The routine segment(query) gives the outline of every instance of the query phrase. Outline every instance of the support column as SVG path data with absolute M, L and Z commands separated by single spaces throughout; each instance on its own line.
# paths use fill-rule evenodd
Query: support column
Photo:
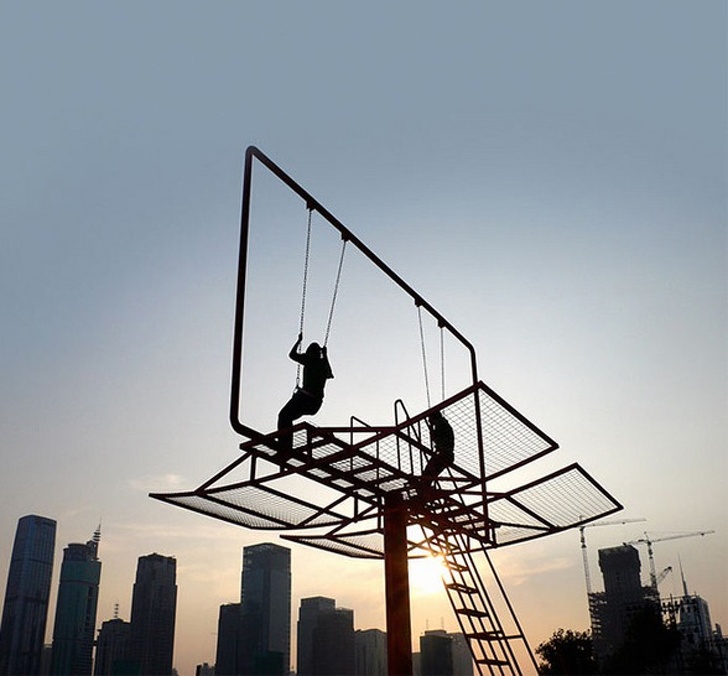
M 386 615 L 388 660 L 388 676 L 412 676 L 412 652 L 407 543 L 407 508 L 400 495 L 394 494 L 387 498 L 384 511 L 384 548 Z

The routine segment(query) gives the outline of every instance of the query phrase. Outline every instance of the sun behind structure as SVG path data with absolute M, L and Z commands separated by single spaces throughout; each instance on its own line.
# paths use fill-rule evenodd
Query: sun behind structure
M 420 596 L 442 593 L 443 585 L 443 578 L 447 573 L 447 567 L 442 557 L 429 555 L 420 559 L 414 559 L 409 562 L 409 577 L 410 587 L 413 593 Z

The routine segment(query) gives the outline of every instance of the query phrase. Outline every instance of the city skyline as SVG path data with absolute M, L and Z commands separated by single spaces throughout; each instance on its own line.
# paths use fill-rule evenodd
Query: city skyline
M 417 653 L 422 637 L 426 635 L 459 635 L 460 630 L 449 606 L 432 603 L 432 596 L 439 594 L 441 602 L 445 599 L 444 589 L 439 578 L 440 571 L 434 562 L 414 559 L 410 561 L 410 581 L 413 597 L 413 609 L 421 608 L 423 598 L 432 606 L 440 605 L 440 609 L 450 613 L 447 617 L 440 616 L 439 621 L 442 626 L 433 629 L 430 618 L 421 623 L 421 618 L 413 617 L 413 655 Z M 296 635 L 301 616 L 293 613 L 293 607 L 300 613 L 304 607 L 311 607 L 314 613 L 340 611 L 352 614 L 354 628 L 356 632 L 386 632 L 383 616 L 379 627 L 357 619 L 356 606 L 349 609 L 340 608 L 335 599 L 317 594 L 292 598 L 289 630 L 293 639 Z M 659 594 L 665 604 L 676 604 L 680 598 L 689 599 L 695 604 L 697 616 L 691 621 L 697 626 L 692 631 L 705 633 L 704 618 L 710 617 L 710 598 L 706 598 L 698 590 L 690 591 L 684 570 L 681 567 L 679 578 L 675 576 L 676 583 L 675 590 L 679 587 L 682 592 Z M 644 590 L 649 590 L 651 583 L 648 561 L 632 546 L 613 543 L 611 546 L 599 548 L 597 558 L 601 572 L 600 578 L 606 582 L 609 569 L 603 568 L 602 559 L 612 553 L 630 549 L 636 559 L 636 571 L 632 575 L 639 575 Z M 120 617 L 118 601 L 114 606 L 113 618 L 99 615 L 96 619 L 94 637 L 98 635 L 104 625 L 108 633 L 106 639 L 110 647 L 121 634 L 122 646 L 129 642 L 131 622 Z M 88 561 L 100 563 L 97 557 L 101 534 L 97 528 L 93 538 L 84 545 L 72 543 L 61 549 L 63 556 L 61 563 L 65 562 L 66 556 L 70 551 L 70 559 L 80 563 L 88 557 Z M 281 546 L 265 541 L 242 546 L 238 553 L 238 560 L 246 561 L 245 550 L 253 553 L 248 555 L 249 563 L 256 555 L 266 557 L 268 551 L 291 551 L 290 543 Z M 139 564 L 160 562 L 177 561 L 172 557 L 155 553 L 137 557 Z M 58 611 L 54 604 L 48 604 L 48 621 L 45 645 L 51 645 L 53 624 L 50 620 Z M 210 654 L 189 657 L 196 664 L 215 664 L 216 650 L 214 644 Z M 298 640 L 292 640 L 291 665 L 295 669 L 298 658 Z M 53 520 L 37 515 L 27 515 L 18 520 L 19 525 L 24 520 L 33 519 L 51 523 Z M 240 601 L 236 603 L 222 603 L 223 607 L 234 607 L 236 618 L 240 615 Z M 265 584 L 266 574 L 256 573 L 252 577 L 256 577 L 255 585 Z M 237 578 L 239 584 L 244 577 L 245 563 L 239 567 Z M 240 619 L 236 619 L 232 630 L 236 632 L 240 631 Z M 710 629 L 711 634 L 720 623 L 713 619 Z M 527 636 L 533 651 L 537 645 L 531 637 Z M 173 667 L 179 670 L 175 651 L 173 661 Z M 616 584 L 624 584 L 612 573 L 611 579 L 617 580 Z M 94 657 L 94 674 L 97 667 L 96 663 L 97 657 L 95 652 Z M 106 657 L 106 666 L 111 667 L 110 657 Z M 216 633 L 222 630 L 223 624 L 218 624 Z M 585 630 L 590 628 L 588 624 L 578 630 Z M 564 627 L 553 626 L 551 631 Z M 592 582 L 593 587 L 604 586 Z M 595 596 L 603 596 L 603 592 L 597 592 Z M 176 630 L 172 639 L 174 644 L 176 636 Z M 62 579 L 55 586 L 60 587 Z M 141 575 L 138 568 L 137 578 Z M 237 590 L 242 593 L 241 585 Z M 254 564 L 253 568 L 258 568 L 258 564 Z M 687 612 L 692 612 L 692 605 Z M 81 548 L 85 552 L 82 557 Z
M 131 588 L 138 556 L 157 551 L 178 560 L 177 665 L 184 676 L 213 655 L 219 607 L 239 594 L 240 547 L 277 538 L 198 516 L 149 499 L 148 493 L 193 488 L 238 457 L 240 441 L 228 422 L 243 150 L 253 143 L 287 171 L 468 337 L 477 350 L 480 378 L 560 444 L 553 463 L 580 462 L 626 508 L 618 515 L 647 521 L 587 530 L 588 558 L 596 581 L 598 548 L 670 533 L 714 530 L 716 534 L 655 543 L 656 569 L 682 566 L 690 589 L 709 601 L 713 622 L 728 626 L 728 503 L 724 486 L 728 470 L 728 245 L 727 4 L 646 0 L 623 8 L 607 2 L 433 3 L 306 4 L 227 3 L 201 7 L 189 2 L 97 3 L 4 3 L 0 12 L 0 67 L 4 96 L 0 122 L 0 372 L 0 494 L 0 579 L 5 579 L 18 517 L 43 514 L 57 521 L 56 543 L 77 542 L 101 521 L 104 534 L 98 618 L 131 617 Z M 547 639 L 556 627 L 587 629 L 589 620 L 578 532 L 495 550 L 492 557 L 532 646 Z M 316 420 L 338 423 L 365 407 L 380 405 L 391 422 L 391 401 L 358 391 L 358 375 L 380 365 L 369 344 L 372 334 L 404 362 L 420 364 L 415 307 L 405 335 L 367 322 L 378 296 L 348 296 L 362 270 L 353 256 L 347 260 L 328 353 L 335 375 Z M 384 627 L 382 567 L 293 545 L 292 600 L 323 594 L 356 611 L 359 627 Z M 269 318 L 256 328 L 270 345 L 283 345 L 279 358 L 258 365 L 269 383 L 252 393 L 256 429 L 270 432 L 295 383 L 295 366 L 286 356 L 298 333 L 300 290 L 292 297 L 272 292 L 262 299 Z M 297 259 L 292 275 L 301 275 L 306 206 L 300 204 L 279 235 L 258 241 L 272 291 L 283 252 Z M 413 637 L 428 628 L 456 629 L 445 595 L 422 574 L 412 594 Z M 386 378 L 389 389 L 402 389 L 412 410 L 423 410 L 424 388 L 419 371 L 413 378 Z M 311 289 L 308 316 L 313 321 L 331 298 Z M 664 594 L 683 592 L 674 573 L 660 583 Z M 50 603 L 55 603 L 62 548 L 57 547 Z M 337 262 L 313 258 L 314 272 Z M 645 571 L 645 545 L 637 545 Z

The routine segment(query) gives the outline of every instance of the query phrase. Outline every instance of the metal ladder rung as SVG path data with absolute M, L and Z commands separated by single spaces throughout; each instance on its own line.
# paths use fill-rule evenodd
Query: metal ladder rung
M 468 565 L 459 564 L 455 562 L 451 561 L 445 561 L 445 564 L 449 569 L 454 570 L 461 572 L 465 572 L 469 571 Z
M 464 584 L 454 582 L 452 583 L 445 583 L 446 588 L 463 593 L 470 594 L 477 594 L 479 590 L 477 588 L 469 586 Z
M 510 663 L 507 661 L 489 658 L 482 658 L 474 660 L 477 664 L 497 666 L 509 666 Z
M 479 640 L 514 640 L 524 638 L 520 635 L 505 635 L 502 630 L 494 630 L 492 631 L 474 632 L 465 634 L 466 638 L 471 638 Z
M 455 612 L 466 616 L 484 618 L 489 617 L 489 613 L 487 611 L 474 609 L 464 608 L 458 608 Z

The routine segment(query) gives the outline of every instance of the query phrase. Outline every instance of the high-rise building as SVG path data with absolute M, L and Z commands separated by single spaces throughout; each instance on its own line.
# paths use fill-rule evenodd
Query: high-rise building
M 659 616 L 659 600 L 653 587 L 643 587 L 640 576 L 641 565 L 638 552 L 631 544 L 599 550 L 599 565 L 602 572 L 604 584 L 604 592 L 592 593 L 590 599 L 593 641 L 596 657 L 601 661 L 617 652 L 624 643 L 628 630 L 634 618 L 640 613 L 653 612 Z
M 220 606 L 219 612 L 215 669 L 217 676 L 235 676 L 238 672 L 238 656 L 241 639 L 241 603 L 231 603 Z
M 238 674 L 287 674 L 290 667 L 291 578 L 291 549 L 269 543 L 243 547 L 243 564 L 241 590 L 241 637 L 238 670 Z
M 322 676 L 327 675 L 346 676 L 355 674 L 355 647 L 353 613 L 350 609 L 336 608 L 334 599 L 323 597 L 312 597 L 301 600 L 297 633 L 298 656 L 297 671 L 298 676 Z
M 472 676 L 473 672 L 473 657 L 467 639 L 463 633 L 449 633 L 452 641 L 453 673 L 459 676 Z
M 115 617 L 102 623 L 97 639 L 94 667 L 94 676 L 112 676 L 112 674 L 129 673 L 126 669 L 129 642 L 131 631 L 131 624 L 119 618 Z
M 64 550 L 60 578 L 53 633 L 51 674 L 73 674 L 77 676 L 90 676 L 92 672 L 92 661 L 101 568 L 101 563 L 98 559 L 98 548 L 101 530 L 97 529 L 92 539 L 85 544 L 71 543 Z
M 142 676 L 172 674 L 177 590 L 176 579 L 176 562 L 174 558 L 153 553 L 139 558 L 132 598 L 131 619 L 131 632 L 129 644 L 129 660 Z
M 473 672 L 473 666 L 472 655 L 465 636 L 461 633 L 450 633 L 442 630 L 427 630 L 420 638 L 420 648 L 418 673 L 422 676 L 471 676 Z
M 388 672 L 387 665 L 387 633 L 379 629 L 370 629 L 366 630 L 356 630 L 355 635 L 355 675 L 360 676 L 387 676 Z
M 39 672 L 46 628 L 55 545 L 56 521 L 35 514 L 19 518 L 9 568 L 0 632 L 0 674 L 14 674 L 31 675 Z
M 314 631 L 313 661 L 315 673 L 322 676 L 354 676 L 355 670 L 354 647 L 354 627 L 353 610 L 344 608 L 336 608 L 332 611 L 323 613 L 319 617 L 318 624 Z
M 297 666 L 296 670 L 297 676 L 311 676 L 315 674 L 313 661 L 314 633 L 318 623 L 319 616 L 325 612 L 332 612 L 336 605 L 335 599 L 319 596 L 301 599 L 297 627 Z
M 420 638 L 420 672 L 421 676 L 453 676 L 453 661 L 452 640 L 445 630 L 427 630 Z

